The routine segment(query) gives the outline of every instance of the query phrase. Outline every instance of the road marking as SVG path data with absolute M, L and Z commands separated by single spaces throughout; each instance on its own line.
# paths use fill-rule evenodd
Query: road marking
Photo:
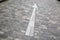
M 29 36 L 33 36 L 34 30 L 35 18 L 35 13 L 37 6 L 35 3 L 33 6 L 33 9 L 34 7 L 31 18 L 28 25 L 25 35 Z
M 21 40 L 17 38 L 16 38 L 15 40 Z

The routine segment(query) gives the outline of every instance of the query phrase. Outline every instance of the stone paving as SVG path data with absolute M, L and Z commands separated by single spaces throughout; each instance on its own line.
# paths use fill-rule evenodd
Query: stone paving
M 0 4 L 0 31 L 1 29 L 0 34 L 0 40 L 60 40 L 60 2 L 58 2 L 55 0 L 8 0 L 8 1 L 1 3 Z M 33 10 L 33 7 L 32 6 L 36 3 L 38 7 L 36 11 L 36 13 L 35 17 L 36 15 L 35 22 L 34 35 L 33 37 L 27 36 L 25 34 L 29 21 Z

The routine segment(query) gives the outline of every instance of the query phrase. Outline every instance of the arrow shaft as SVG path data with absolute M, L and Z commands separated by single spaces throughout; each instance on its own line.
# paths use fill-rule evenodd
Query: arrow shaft
M 33 36 L 34 30 L 35 18 L 35 14 L 36 8 L 34 8 L 32 14 L 31 18 L 28 25 L 25 35 L 29 36 Z

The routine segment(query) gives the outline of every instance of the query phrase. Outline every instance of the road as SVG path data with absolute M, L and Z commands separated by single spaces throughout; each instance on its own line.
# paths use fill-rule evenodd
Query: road
M 60 40 L 60 2 L 59 2 L 55 0 L 8 0 L 8 1 L 1 3 L 0 4 L 0 31 L 1 29 L 0 34 L 0 39 L 3 40 Z M 37 5 L 37 9 L 35 11 L 35 16 L 34 27 L 33 36 L 25 35 L 29 22 L 34 8 L 33 7 L 34 3 L 35 4 Z M 31 27 L 30 30 L 32 30 Z

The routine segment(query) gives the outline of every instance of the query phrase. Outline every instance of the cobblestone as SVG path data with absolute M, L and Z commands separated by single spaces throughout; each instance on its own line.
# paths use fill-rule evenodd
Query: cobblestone
M 8 0 L 8 1 L 1 3 L 0 4 L 0 30 L 6 32 L 1 36 L 3 37 L 0 37 L 1 40 L 60 40 L 60 10 L 59 12 L 60 8 L 60 3 L 55 0 Z M 33 3 L 36 3 L 38 7 L 36 11 L 36 15 L 34 16 L 36 16 L 35 21 L 34 36 L 33 37 L 27 36 L 26 37 L 25 32 L 27 28 L 29 22 L 33 9 L 33 7 L 31 7 L 35 4 Z M 1 31 L 0 33 L 2 33 Z M 6 38 L 3 38 L 4 37 Z

